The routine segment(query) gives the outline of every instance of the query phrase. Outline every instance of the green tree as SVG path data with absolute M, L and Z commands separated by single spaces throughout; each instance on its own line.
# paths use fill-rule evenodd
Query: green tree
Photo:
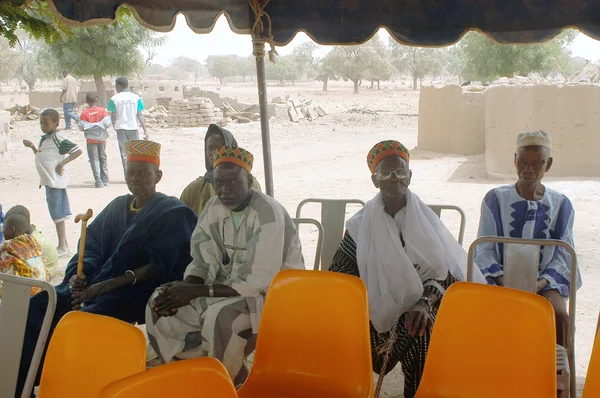
M 60 38 L 61 30 L 65 28 L 54 16 L 51 12 L 46 2 L 36 0 L 32 1 L 20 0 L 5 0 L 0 3 L 0 35 L 8 40 L 10 47 L 15 47 L 19 39 L 17 32 L 21 29 L 30 34 L 34 39 L 43 40 L 50 43 Z
M 358 94 L 359 88 L 362 79 L 384 80 L 385 76 L 380 73 L 386 69 L 385 63 L 389 62 L 383 54 L 379 52 L 378 37 L 362 45 L 352 46 L 336 46 L 326 57 L 324 61 L 325 67 L 332 71 L 343 79 L 352 81 L 354 85 L 354 94 Z M 370 71 L 376 71 L 375 74 Z
M 446 58 L 446 54 L 447 50 L 434 48 L 425 48 L 406 46 L 400 44 L 390 37 L 389 42 L 391 50 L 392 63 L 399 72 L 407 74 L 413 78 L 413 90 L 418 89 L 418 81 L 427 76 L 439 74 L 443 70 Z
M 51 45 L 51 51 L 61 68 L 66 69 L 78 77 L 90 76 L 94 79 L 100 102 L 107 105 L 106 92 L 103 76 L 128 75 L 143 70 L 144 66 L 144 60 L 139 48 L 148 37 L 147 30 L 138 24 L 128 10 L 121 8 L 115 22 L 109 25 L 69 29 L 68 34 L 64 34 L 60 40 Z
M 242 57 L 236 56 L 235 60 L 236 64 L 235 68 L 238 76 L 242 77 L 242 81 L 245 82 L 246 78 L 254 76 L 256 73 L 256 64 L 255 57 L 251 55 L 247 57 Z
M 151 64 L 145 68 L 144 72 L 144 76 L 148 77 L 149 76 L 159 75 L 163 75 L 167 73 L 168 69 L 164 66 L 160 64 L 157 64 L 153 63 Z
M 380 90 L 380 81 L 387 81 L 391 79 L 394 74 L 395 69 L 390 60 L 390 55 L 388 50 L 380 39 L 379 35 L 375 35 L 370 41 L 365 44 L 367 46 L 374 52 L 371 68 L 367 72 L 366 79 L 371 82 L 371 89 L 375 88 L 373 83 L 377 82 L 377 89 Z
M 275 64 L 268 62 L 265 69 L 267 79 L 279 81 L 279 85 L 283 86 L 285 81 L 291 81 L 294 86 L 296 81 L 301 77 L 301 70 L 295 62 L 293 55 L 287 55 L 289 56 L 279 57 Z
M 14 77 L 25 82 L 30 90 L 34 90 L 38 80 L 46 78 L 51 79 L 59 77 L 59 69 L 50 53 L 49 48 L 43 41 L 36 39 L 23 30 L 16 32 L 19 39 L 14 49 L 16 56 L 15 70 L 13 68 Z
M 140 46 L 144 55 L 144 65 L 146 68 L 149 67 L 154 59 L 158 54 L 158 49 L 167 43 L 168 37 L 164 35 L 160 35 L 153 31 L 145 29 L 144 32 L 144 38 L 141 43 Z
M 219 80 L 220 84 L 223 84 L 225 79 L 236 76 L 237 75 L 236 66 L 236 62 L 235 55 L 209 55 L 206 60 L 206 68 L 210 76 Z
M 4 38 L 0 38 L 0 80 L 4 81 L 15 77 L 15 71 L 19 65 L 19 55 L 16 49 L 11 48 L 8 40 Z
M 552 40 L 546 43 L 522 45 L 509 45 L 499 44 L 485 36 L 475 32 L 471 32 L 464 36 L 458 46 L 464 66 L 464 78 L 470 80 L 491 81 L 498 77 L 512 77 L 516 75 L 525 76 L 533 72 L 547 74 L 556 68 L 556 62 L 564 69 L 568 69 L 571 61 L 568 45 L 573 41 L 576 35 L 576 31 L 570 30 L 562 33 Z
M 318 48 L 317 44 L 313 42 L 305 42 L 295 48 L 293 53 L 295 57 L 296 62 L 301 65 L 302 69 L 308 78 L 312 78 L 323 83 L 323 91 L 328 91 L 328 84 L 329 80 L 336 80 L 337 78 L 333 70 L 330 62 L 325 62 L 327 57 L 318 58 L 313 55 Z
M 190 74 L 194 74 L 194 84 L 196 85 L 198 79 L 201 75 L 204 68 L 201 62 L 197 60 L 187 57 L 183 56 L 179 56 L 172 61 L 171 66 L 171 77 L 180 80 L 188 80 Z

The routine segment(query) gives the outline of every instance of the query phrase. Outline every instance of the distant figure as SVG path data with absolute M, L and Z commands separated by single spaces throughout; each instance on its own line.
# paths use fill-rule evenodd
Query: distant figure
M 238 144 L 231 132 L 214 124 L 210 124 L 207 130 L 204 141 L 204 146 L 205 164 L 206 170 L 205 174 L 189 184 L 184 190 L 181 195 L 180 200 L 194 211 L 198 215 L 200 215 L 208 201 L 216 194 L 214 189 L 213 172 L 214 153 L 219 147 L 227 146 L 237 148 Z M 261 187 L 256 179 L 252 177 L 253 181 L 252 188 L 260 191 Z
M 148 141 L 149 137 L 142 112 L 144 108 L 142 100 L 137 94 L 131 93 L 128 89 L 128 79 L 125 77 L 118 77 L 115 82 L 115 89 L 118 93 L 109 100 L 108 106 L 108 110 L 111 114 L 111 118 L 113 126 L 117 133 L 117 138 L 123 166 L 124 173 L 126 176 L 127 163 L 124 149 L 124 145 L 126 141 L 139 139 L 139 126 L 141 126 L 144 132 L 144 139 Z
M 67 70 L 63 70 L 63 78 L 62 91 L 60 99 L 63 104 L 63 109 L 65 121 L 65 129 L 70 131 L 71 127 L 71 119 L 76 120 L 74 121 L 78 123 L 79 117 L 73 112 L 75 104 L 77 101 L 77 81 Z
M 41 113 L 40 122 L 41 128 L 44 133 L 37 149 L 31 141 L 24 139 L 23 144 L 27 147 L 32 149 L 35 155 L 35 164 L 40 177 L 40 186 L 46 186 L 46 197 L 50 215 L 55 224 L 59 242 L 57 249 L 59 257 L 67 256 L 70 252 L 67 241 L 65 221 L 71 214 L 67 191 L 68 178 L 65 166 L 83 153 L 78 146 L 65 138 L 57 132 L 60 117 L 57 111 L 53 109 L 46 109 Z
M 31 223 L 31 218 L 29 210 L 25 206 L 19 205 L 15 205 L 8 210 L 6 214 L 6 219 L 14 214 L 18 214 L 24 216 L 27 221 L 27 225 L 24 231 L 37 241 L 41 248 L 45 258 L 49 277 L 52 278 L 57 275 L 58 261 L 58 255 L 56 247 L 52 244 L 44 233 Z
M 41 248 L 37 241 L 27 233 L 29 224 L 26 218 L 19 214 L 12 214 L 6 218 L 6 240 L 0 247 L 0 273 L 40 280 L 49 282 L 50 279 L 47 271 L 45 259 Z M 41 290 L 38 288 L 31 288 L 31 296 L 36 294 Z M 1 285 L 0 287 L 0 298 L 1 296 Z
M 103 107 L 97 106 L 97 94 L 91 92 L 86 94 L 86 102 L 89 107 L 81 113 L 80 120 L 78 124 L 81 130 L 85 132 L 86 143 L 89 160 L 95 182 L 95 188 L 102 188 L 109 183 L 106 149 L 106 141 L 109 135 L 108 130 L 112 123 L 111 118 Z

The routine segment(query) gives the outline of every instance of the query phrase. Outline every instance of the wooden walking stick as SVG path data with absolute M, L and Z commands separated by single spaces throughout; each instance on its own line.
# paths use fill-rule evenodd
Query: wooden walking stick
M 81 229 L 81 233 L 78 253 L 77 275 L 80 279 L 84 279 L 83 270 L 84 256 L 86 239 L 87 231 L 87 222 L 93 215 L 92 209 L 88 209 L 86 213 L 82 214 L 78 214 L 75 219 L 75 223 L 82 222 Z

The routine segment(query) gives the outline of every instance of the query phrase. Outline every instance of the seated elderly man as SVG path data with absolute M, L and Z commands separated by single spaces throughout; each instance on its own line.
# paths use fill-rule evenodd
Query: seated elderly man
M 503 236 L 517 238 L 562 240 L 574 247 L 573 236 L 574 210 L 570 201 L 565 195 L 546 187 L 542 183 L 545 172 L 549 171 L 553 163 L 551 139 L 546 132 L 538 131 L 519 135 L 514 160 L 518 178 L 516 183 L 496 188 L 487 193 L 482 204 L 478 236 Z M 520 252 L 531 250 L 537 262 L 539 256 L 536 291 L 550 301 L 554 308 L 556 316 L 557 343 L 565 348 L 567 343 L 568 314 L 565 300 L 569 297 L 571 272 L 569 255 L 564 249 L 553 246 L 545 246 L 541 248 L 533 246 L 518 247 Z M 504 286 L 503 245 L 490 244 L 479 245 L 475 253 L 475 261 L 490 284 Z M 581 276 L 577 270 L 577 288 L 581 287 Z M 519 254 L 519 258 L 532 258 L 524 254 Z
M 149 302 L 146 314 L 147 331 L 150 342 L 163 363 L 178 359 L 202 356 L 212 356 L 223 362 L 237 386 L 248 376 L 243 359 L 253 351 L 265 295 L 274 276 L 282 269 L 304 268 L 301 246 L 295 225 L 284 207 L 274 199 L 252 188 L 251 170 L 254 156 L 242 148 L 221 147 L 214 154 L 214 184 L 216 195 L 207 204 L 200 216 L 192 238 L 192 262 L 186 269 L 184 281 L 170 283 L 158 289 Z
M 413 397 L 419 385 L 431 334 L 431 330 L 441 300 L 447 287 L 456 280 L 466 280 L 466 253 L 430 208 L 408 189 L 412 175 L 409 165 L 409 151 L 398 141 L 383 141 L 373 147 L 366 158 L 375 187 L 381 190 L 364 208 L 347 222 L 347 231 L 334 258 L 330 271 L 358 276 L 366 283 L 370 313 L 373 368 L 376 373 L 386 374 L 400 361 L 405 378 L 404 397 Z M 474 277 L 479 283 L 486 281 L 478 271 Z M 389 354 L 380 346 L 389 346 Z M 388 354 L 387 367 L 382 367 Z
M 155 289 L 164 283 L 182 278 L 185 268 L 190 261 L 190 239 L 198 217 L 192 211 L 176 198 L 156 192 L 156 187 L 162 176 L 159 166 L 160 144 L 149 141 L 133 140 L 125 143 L 127 166 L 126 182 L 132 195 L 125 195 L 115 198 L 88 226 L 84 258 L 84 270 L 85 278 L 81 279 L 76 275 L 78 255 L 74 256 L 67 266 L 63 282 L 56 287 L 57 306 L 52 325 L 53 329 L 64 314 L 72 310 L 77 310 L 114 317 L 127 322 L 143 322 L 146 303 Z M 18 390 L 16 396 L 20 396 L 42 323 L 48 299 L 47 293 L 43 292 L 31 298 L 19 377 Z

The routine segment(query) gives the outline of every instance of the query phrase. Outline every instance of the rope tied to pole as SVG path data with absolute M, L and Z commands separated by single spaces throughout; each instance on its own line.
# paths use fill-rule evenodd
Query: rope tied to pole
M 276 57 L 279 55 L 275 49 L 274 38 L 272 34 L 272 21 L 270 15 L 264 10 L 270 1 L 271 0 L 249 0 L 249 4 L 254 14 L 254 22 L 252 27 L 252 31 L 254 44 L 254 49 L 253 54 L 257 57 L 265 55 L 263 44 L 267 43 L 270 45 L 269 56 L 270 63 L 276 63 Z M 265 27 L 262 18 L 265 17 L 267 24 L 267 33 L 265 36 Z
M 390 358 L 392 352 L 397 339 L 396 330 L 398 324 L 399 318 L 392 326 L 388 340 L 381 344 L 376 349 L 378 355 L 385 355 L 380 371 L 377 382 L 374 394 L 374 398 L 379 398 L 389 362 Z

